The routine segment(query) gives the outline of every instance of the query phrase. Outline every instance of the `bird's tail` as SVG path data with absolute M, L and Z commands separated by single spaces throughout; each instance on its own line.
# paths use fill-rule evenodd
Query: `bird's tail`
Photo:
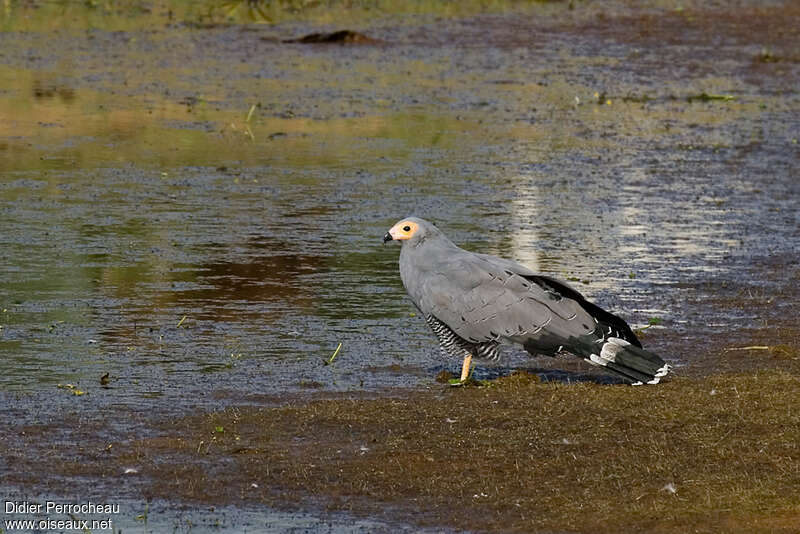
M 634 385 L 651 384 L 658 384 L 661 379 L 669 373 L 671 366 L 657 355 L 634 345 L 623 339 L 614 337 L 588 340 L 584 337 L 571 345 L 575 352 L 591 364 L 600 366 L 611 372 L 624 378 Z

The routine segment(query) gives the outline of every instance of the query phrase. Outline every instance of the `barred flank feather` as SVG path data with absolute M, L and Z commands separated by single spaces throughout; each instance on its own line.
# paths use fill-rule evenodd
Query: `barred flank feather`
M 480 343 L 473 343 L 465 340 L 456 334 L 445 324 L 432 315 L 426 315 L 426 321 L 439 340 L 441 350 L 446 354 L 459 358 L 463 358 L 469 355 L 482 359 L 497 360 L 499 357 L 499 343 L 495 341 L 491 341 Z

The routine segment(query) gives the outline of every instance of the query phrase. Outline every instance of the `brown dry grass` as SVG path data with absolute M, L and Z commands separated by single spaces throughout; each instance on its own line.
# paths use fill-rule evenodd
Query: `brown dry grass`
M 152 494 L 208 502 L 251 501 L 295 505 L 302 500 L 320 499 L 331 508 L 373 515 L 388 507 L 420 524 L 490 531 L 649 532 L 799 532 L 800 512 L 800 378 L 779 370 L 745 375 L 722 375 L 704 379 L 676 379 L 655 387 L 543 384 L 530 375 L 520 373 L 498 380 L 489 387 L 447 389 L 411 393 L 405 398 L 319 400 L 275 408 L 239 408 L 177 421 L 163 428 L 171 437 L 140 440 L 113 462 L 139 462 L 153 481 Z

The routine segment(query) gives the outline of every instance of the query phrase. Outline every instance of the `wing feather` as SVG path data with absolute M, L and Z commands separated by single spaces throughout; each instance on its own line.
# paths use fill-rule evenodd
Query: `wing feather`
M 542 350 L 551 350 L 562 340 L 592 332 L 597 324 L 576 300 L 553 292 L 525 278 L 532 271 L 514 262 L 461 250 L 437 263 L 436 267 L 421 275 L 418 305 L 423 312 L 432 314 L 463 339 L 478 343 L 503 339 L 535 347 L 537 339 L 547 340 Z

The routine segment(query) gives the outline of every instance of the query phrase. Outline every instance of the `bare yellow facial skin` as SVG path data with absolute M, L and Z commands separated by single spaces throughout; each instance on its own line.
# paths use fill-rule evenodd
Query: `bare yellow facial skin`
M 418 229 L 418 224 L 411 221 L 401 221 L 392 227 L 389 232 L 393 240 L 406 240 L 411 238 Z

